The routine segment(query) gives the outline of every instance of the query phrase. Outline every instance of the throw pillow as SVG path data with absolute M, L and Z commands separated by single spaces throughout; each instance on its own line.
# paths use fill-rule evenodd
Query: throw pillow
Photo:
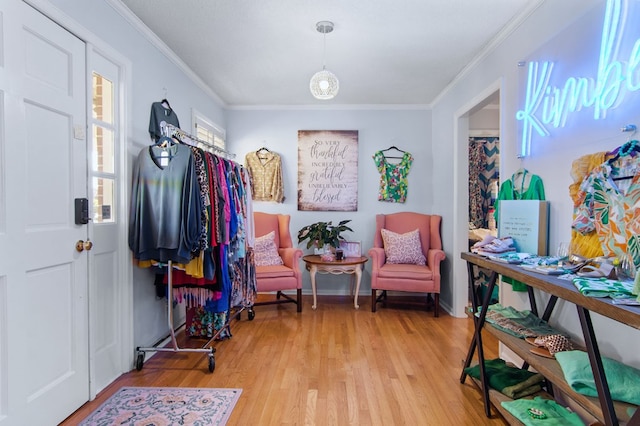
M 279 254 L 275 242 L 275 231 L 271 231 L 270 233 L 255 239 L 254 254 L 255 262 L 256 266 L 261 266 L 282 265 L 283 263 L 282 259 Z
M 420 240 L 419 229 L 403 234 L 398 234 L 383 228 L 381 231 L 387 263 L 404 264 L 409 264 L 426 265 L 426 259 L 423 254 Z

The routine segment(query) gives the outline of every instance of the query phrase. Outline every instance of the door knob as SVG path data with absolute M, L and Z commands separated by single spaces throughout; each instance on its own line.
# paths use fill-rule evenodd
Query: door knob
M 92 249 L 93 243 L 89 240 L 85 241 L 81 240 L 76 241 L 75 249 L 79 252 L 83 252 L 82 251 L 86 250 L 88 251 Z

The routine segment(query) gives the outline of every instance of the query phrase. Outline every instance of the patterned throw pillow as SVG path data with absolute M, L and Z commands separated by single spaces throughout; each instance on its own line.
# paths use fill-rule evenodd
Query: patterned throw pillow
M 387 263 L 402 264 L 407 264 L 426 265 L 426 259 L 423 254 L 420 240 L 419 229 L 403 234 L 395 233 L 386 229 L 381 229 L 381 231 Z
M 255 245 L 254 249 L 255 261 L 256 266 L 261 266 L 282 265 L 283 263 L 282 259 L 279 255 L 275 242 L 275 231 L 271 231 L 270 233 L 255 239 Z

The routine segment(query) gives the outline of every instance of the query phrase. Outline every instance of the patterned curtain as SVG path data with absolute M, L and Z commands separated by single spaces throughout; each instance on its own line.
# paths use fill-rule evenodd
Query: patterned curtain
M 488 212 L 491 205 L 491 195 L 489 184 L 492 179 L 497 179 L 499 175 L 499 138 L 495 137 L 469 137 L 469 223 L 477 228 L 488 228 Z

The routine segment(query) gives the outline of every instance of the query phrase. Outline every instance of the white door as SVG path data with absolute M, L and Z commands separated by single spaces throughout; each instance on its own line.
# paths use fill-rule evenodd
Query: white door
M 74 198 L 87 198 L 86 95 L 85 44 L 79 39 L 19 0 L 3 0 L 0 6 L 2 36 L 0 46 L 0 163 L 0 425 L 55 425 L 89 399 L 88 320 L 88 253 L 76 251 L 76 242 L 87 240 L 87 225 L 74 224 Z

